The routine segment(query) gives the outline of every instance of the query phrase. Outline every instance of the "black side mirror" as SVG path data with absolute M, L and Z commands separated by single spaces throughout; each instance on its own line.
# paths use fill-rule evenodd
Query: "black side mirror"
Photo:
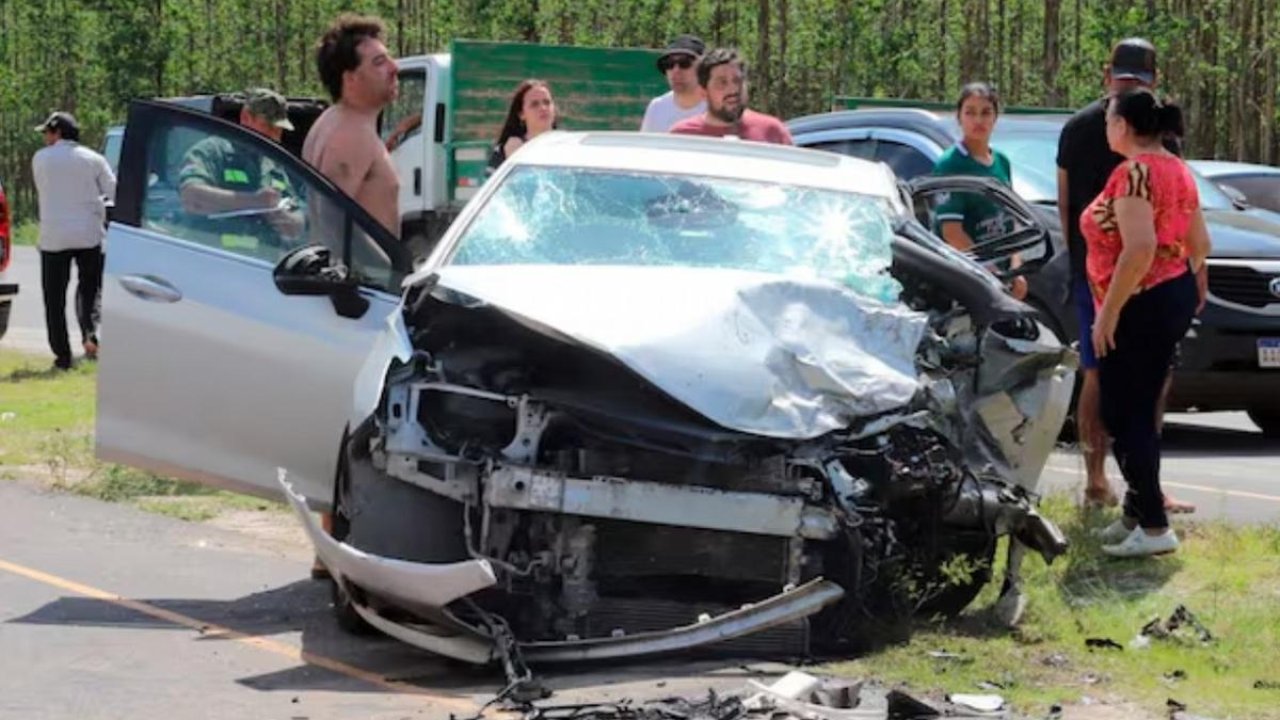
M 335 310 L 340 316 L 353 319 L 362 317 L 369 308 L 370 301 L 359 293 L 359 286 L 349 275 L 347 268 L 341 264 L 332 262 L 329 248 L 318 245 L 310 245 L 298 249 L 286 255 L 277 265 L 273 272 L 273 279 L 277 288 L 285 295 L 325 295 L 330 297 Z

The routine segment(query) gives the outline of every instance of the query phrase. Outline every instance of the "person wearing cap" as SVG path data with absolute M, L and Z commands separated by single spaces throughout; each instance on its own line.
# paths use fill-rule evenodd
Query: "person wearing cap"
M 1125 159 L 1109 147 L 1106 135 L 1106 105 L 1120 93 L 1137 88 L 1154 88 L 1157 81 L 1156 48 L 1143 38 L 1127 38 L 1115 44 L 1103 76 L 1107 94 L 1074 114 L 1064 126 L 1060 136 L 1057 157 L 1058 207 L 1069 254 L 1072 300 L 1078 317 L 1080 362 L 1084 377 L 1076 408 L 1077 433 L 1085 459 L 1086 471 L 1085 506 L 1110 507 L 1119 503 L 1105 474 L 1107 437 L 1102 423 L 1098 361 L 1090 334 L 1095 320 L 1095 309 L 1086 274 L 1086 247 L 1080 224 L 1081 213 L 1102 191 L 1112 172 Z M 1166 495 L 1163 502 L 1169 512 L 1194 512 L 1194 506 Z M 1178 154 L 1177 139 L 1167 138 L 1165 144 L 1173 152 Z M 1204 277 L 1202 272 L 1197 278 L 1203 288 Z
M 669 132 L 714 137 L 736 137 L 742 140 L 790 145 L 794 144 L 788 129 L 778 118 L 748 109 L 747 64 L 734 49 L 718 48 L 705 53 L 697 63 L 697 79 L 705 94 L 707 107 L 703 114 L 689 118 L 675 124 Z
M 85 356 L 91 360 L 97 357 L 96 305 L 102 279 L 102 244 L 105 237 L 106 202 L 114 198 L 116 179 L 109 164 L 103 156 L 79 143 L 80 128 L 74 116 L 65 112 L 55 112 L 34 129 L 44 138 L 45 147 L 35 153 L 31 164 L 38 197 L 39 231 L 42 283 L 48 338 L 57 369 L 70 369 L 73 360 L 66 322 L 66 298 L 73 262 L 77 269 L 76 308 Z
M 222 246 L 229 249 L 254 250 L 264 246 L 279 247 L 281 238 L 297 237 L 303 228 L 303 219 L 296 205 L 297 196 L 287 174 L 272 160 L 248 146 L 234 143 L 224 137 L 209 137 L 193 145 L 186 153 L 179 175 L 179 198 L 186 213 L 204 219 L 196 223 L 204 230 L 219 237 Z M 287 103 L 281 95 L 265 88 L 254 88 L 246 92 L 239 116 L 240 124 L 277 142 L 293 127 L 287 116 Z M 236 217 L 216 217 L 227 213 L 260 210 L 261 214 L 247 214 Z
M 704 91 L 697 81 L 695 65 L 706 50 L 702 39 L 692 35 L 681 35 L 670 42 L 665 51 L 657 60 L 657 67 L 667 80 L 670 91 L 651 100 L 644 114 L 641 127 L 641 132 L 667 132 L 675 124 L 685 119 L 702 115 L 706 110 Z

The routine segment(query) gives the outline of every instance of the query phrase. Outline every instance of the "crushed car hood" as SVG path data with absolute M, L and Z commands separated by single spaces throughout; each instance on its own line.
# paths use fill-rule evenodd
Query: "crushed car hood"
M 496 307 L 527 326 L 609 355 L 659 389 L 720 426 L 746 433 L 785 439 L 810 439 L 847 426 L 854 420 L 904 407 L 919 389 L 914 358 L 926 326 L 926 317 L 899 304 L 885 305 L 825 281 L 702 267 L 527 266 L 451 266 L 439 270 L 433 296 L 448 303 Z

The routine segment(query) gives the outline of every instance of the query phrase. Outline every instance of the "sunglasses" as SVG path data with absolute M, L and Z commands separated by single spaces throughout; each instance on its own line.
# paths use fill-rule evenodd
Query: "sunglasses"
M 660 68 L 664 73 L 674 67 L 678 67 L 682 69 L 688 69 L 694 64 L 694 60 L 686 55 L 681 57 L 664 59 L 660 62 Z

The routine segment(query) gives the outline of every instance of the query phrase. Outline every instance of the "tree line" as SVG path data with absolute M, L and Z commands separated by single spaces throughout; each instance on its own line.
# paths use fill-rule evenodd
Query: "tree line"
M 1272 163 L 1278 158 L 1276 70 L 1280 0 L 704 0 L 0 0 L 0 176 L 18 220 L 34 216 L 29 157 L 41 144 L 32 128 L 54 109 L 70 110 L 80 119 L 86 144 L 98 145 L 107 126 L 122 121 L 129 99 L 227 91 L 265 84 L 290 95 L 323 95 L 314 66 L 312 45 L 330 20 L 345 9 L 380 15 L 387 22 L 390 48 L 399 56 L 445 51 L 453 38 L 657 48 L 678 33 L 694 32 L 713 45 L 737 46 L 750 60 L 752 106 L 786 118 L 829 109 L 834 94 L 951 101 L 964 82 L 987 79 L 999 88 L 1006 104 L 1077 108 L 1100 95 L 1102 69 L 1113 41 L 1133 34 L 1149 38 L 1160 51 L 1160 90 L 1182 103 L 1189 121 L 1188 154 Z

